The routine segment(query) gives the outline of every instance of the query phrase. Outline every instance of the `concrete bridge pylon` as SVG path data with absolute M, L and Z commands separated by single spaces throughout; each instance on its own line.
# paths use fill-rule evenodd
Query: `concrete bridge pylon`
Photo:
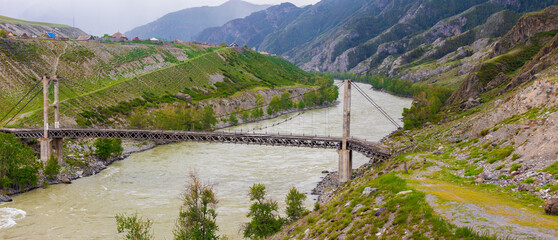
M 47 76 L 43 76 L 42 80 L 43 86 L 43 122 L 44 120 L 43 136 L 40 140 L 41 153 L 40 158 L 43 163 L 46 163 L 50 157 L 54 154 L 58 160 L 58 164 L 63 164 L 63 138 L 49 138 L 49 107 L 54 107 L 54 129 L 60 129 L 59 116 L 59 81 L 57 76 L 53 76 L 52 78 L 48 78 Z M 49 104 L 49 86 L 52 81 L 54 88 L 54 102 L 51 104 Z
M 352 175 L 352 150 L 347 148 L 347 142 L 350 138 L 350 122 L 351 100 L 351 80 L 347 78 L 344 82 L 344 87 L 343 110 L 343 130 L 341 149 L 338 150 L 339 157 L 338 180 L 340 184 L 344 183 L 350 180 Z

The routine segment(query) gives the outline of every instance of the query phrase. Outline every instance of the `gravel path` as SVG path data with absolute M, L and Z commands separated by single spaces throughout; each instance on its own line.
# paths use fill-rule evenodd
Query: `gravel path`
M 545 215 L 542 209 L 540 211 L 528 209 L 517 203 L 507 200 L 486 192 L 478 191 L 444 182 L 426 178 L 426 176 L 440 170 L 438 166 L 428 167 L 427 171 L 421 171 L 412 176 L 413 181 L 416 189 L 426 193 L 426 199 L 434 210 L 440 215 L 454 224 L 461 227 L 470 227 L 481 233 L 497 234 L 499 237 L 517 239 L 558 239 L 558 217 Z

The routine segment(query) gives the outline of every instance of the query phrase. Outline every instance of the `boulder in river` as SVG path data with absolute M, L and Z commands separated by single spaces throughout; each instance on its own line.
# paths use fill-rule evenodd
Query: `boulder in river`
M 547 214 L 554 215 L 558 215 L 558 198 L 553 198 L 544 203 L 544 209 Z
M 0 202 L 12 202 L 13 200 L 7 195 L 0 195 Z

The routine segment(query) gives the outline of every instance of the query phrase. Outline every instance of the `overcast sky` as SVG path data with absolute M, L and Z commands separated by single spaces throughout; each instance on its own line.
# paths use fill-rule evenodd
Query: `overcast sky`
M 66 24 L 71 26 L 74 25 L 86 32 L 96 35 L 101 35 L 104 33 L 113 33 L 117 31 L 124 32 L 130 30 L 135 27 L 151 22 L 168 13 L 187 8 L 203 6 L 217 6 L 228 0 L 0 0 L 0 15 L 26 20 L 48 22 Z M 291 2 L 298 6 L 314 4 L 320 0 L 244 0 L 256 4 L 278 4 L 282 2 Z

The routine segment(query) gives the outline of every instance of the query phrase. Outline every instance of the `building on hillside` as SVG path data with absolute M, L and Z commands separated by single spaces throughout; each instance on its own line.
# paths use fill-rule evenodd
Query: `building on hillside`
M 149 39 L 149 40 L 153 42 L 157 42 L 160 40 L 158 39 L 153 37 Z
M 110 37 L 120 40 L 122 40 L 127 41 L 128 39 L 125 35 L 119 32 L 118 32 L 114 34 Z
M 133 38 L 133 41 L 141 41 L 141 39 L 137 36 Z
M 177 39 L 173 42 L 178 43 L 180 44 L 184 42 L 178 39 Z
M 24 33 L 18 37 L 21 39 L 27 39 L 32 37 L 30 36 L 26 33 Z
M 234 47 L 238 47 L 240 46 L 236 43 L 234 42 L 230 44 L 229 47 L 231 47 L 236 48 Z
M 41 36 L 41 37 L 50 38 L 55 38 L 57 37 L 56 34 L 55 34 L 51 32 L 48 32 L 42 35 Z
M 94 39 L 96 38 L 91 35 L 80 35 L 77 39 L 77 41 L 85 41 L 96 40 Z
M 16 35 L 12 32 L 8 32 L 6 37 L 10 39 L 16 39 Z
M 267 52 L 263 51 L 261 52 L 260 53 L 260 54 L 270 56 L 271 54 Z
M 59 36 L 55 38 L 57 39 L 55 40 L 67 41 L 71 40 L 67 37 L 63 36 Z
M 208 45 L 208 43 L 206 42 L 202 42 L 201 45 Z

